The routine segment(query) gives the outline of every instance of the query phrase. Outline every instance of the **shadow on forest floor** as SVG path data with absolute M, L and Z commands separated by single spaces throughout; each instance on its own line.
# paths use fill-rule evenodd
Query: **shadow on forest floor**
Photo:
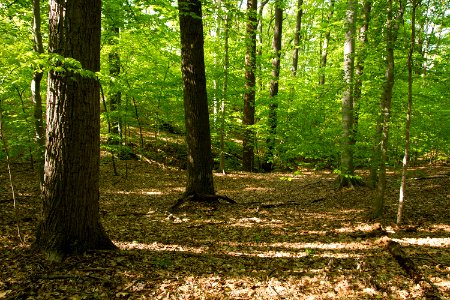
M 12 201 L 2 201 L 10 198 L 5 172 L 1 171 L 0 256 L 0 299 L 208 299 L 423 299 L 425 294 L 424 286 L 411 280 L 386 248 L 386 233 L 368 219 L 373 206 L 375 191 L 366 187 L 338 190 L 335 184 L 335 175 L 324 172 L 304 171 L 302 175 L 276 173 L 268 174 L 253 174 L 238 172 L 226 175 L 216 174 L 215 183 L 218 194 L 226 195 L 239 203 L 234 205 L 225 203 L 215 207 L 207 207 L 189 203 L 178 213 L 167 212 L 184 190 L 185 172 L 161 167 L 152 163 L 136 161 L 120 161 L 119 166 L 120 176 L 113 176 L 111 167 L 107 162 L 101 166 L 101 208 L 102 222 L 111 238 L 122 251 L 88 253 L 78 257 L 69 257 L 65 262 L 57 264 L 44 261 L 41 256 L 28 251 L 39 211 L 39 199 L 33 174 L 22 165 L 16 165 L 13 170 L 18 198 L 17 212 L 21 230 L 26 240 L 24 245 L 18 241 Z M 399 243 L 424 277 L 439 290 L 441 297 L 450 297 L 450 167 L 446 166 L 427 166 L 420 169 L 422 177 L 408 180 L 408 201 L 405 208 L 405 222 L 407 226 L 402 230 L 391 225 L 395 220 L 398 199 L 399 177 L 395 172 L 390 174 L 386 196 L 387 211 L 385 225 L 389 238 Z

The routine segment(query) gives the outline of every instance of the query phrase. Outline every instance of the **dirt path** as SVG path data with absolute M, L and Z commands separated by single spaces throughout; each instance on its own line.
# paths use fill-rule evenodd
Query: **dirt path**
M 184 190 L 184 172 L 144 162 L 121 161 L 119 165 L 120 176 L 113 176 L 109 163 L 102 164 L 101 193 L 101 209 L 102 221 L 110 236 L 122 251 L 88 253 L 81 257 L 71 257 L 61 264 L 53 264 L 43 261 L 41 257 L 28 251 L 39 211 L 38 191 L 31 172 L 23 165 L 13 166 L 18 200 L 18 217 L 25 244 L 19 242 L 5 171 L 1 170 L 0 201 L 0 299 L 280 299 L 415 299 L 432 298 L 431 285 L 442 299 L 450 298 L 450 166 L 426 167 L 412 171 L 408 183 L 409 191 L 405 214 L 406 231 L 389 225 L 395 220 L 398 194 L 398 174 L 391 173 L 388 182 L 386 226 L 382 228 L 369 219 L 375 191 L 366 187 L 344 190 L 335 189 L 335 175 L 325 172 L 313 172 L 303 171 L 302 175 L 233 173 L 228 175 L 216 174 L 215 179 L 217 193 L 228 196 L 239 203 L 234 205 L 225 203 L 209 207 L 188 203 L 177 213 L 167 212 Z M 396 241 L 424 277 L 422 282 L 414 282 L 387 249 L 388 240 Z

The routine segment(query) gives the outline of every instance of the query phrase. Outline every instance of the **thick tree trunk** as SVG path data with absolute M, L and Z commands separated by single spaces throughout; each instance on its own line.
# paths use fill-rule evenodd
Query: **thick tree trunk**
M 36 158 L 38 166 L 39 179 L 41 190 L 42 190 L 44 182 L 44 160 L 45 138 L 45 130 L 43 120 L 43 115 L 41 91 L 41 82 L 43 75 L 42 71 L 38 70 L 34 70 L 31 85 L 31 90 L 32 100 L 34 107 L 35 140 L 37 147 L 37 153 Z M 37 54 L 41 54 L 44 52 L 41 29 L 41 21 L 40 0 L 33 0 L 32 2 L 33 12 L 33 46 L 34 50 Z
M 246 38 L 245 42 L 246 44 L 245 67 L 245 87 L 244 98 L 243 121 L 242 120 L 243 127 L 243 170 L 248 171 L 252 171 L 254 166 L 254 146 L 255 134 L 252 126 L 255 122 L 255 88 L 256 80 L 255 76 L 256 66 L 256 43 L 257 21 L 257 0 L 247 0 L 247 19 Z
M 342 136 L 341 163 L 340 186 L 351 186 L 354 173 L 353 158 L 353 123 L 354 119 L 353 114 L 353 106 L 354 70 L 355 37 L 356 11 L 354 0 L 349 0 L 347 5 L 346 20 L 345 22 L 346 26 L 344 49 L 344 75 L 345 87 L 342 99 L 342 122 L 343 134 Z
M 406 118 L 405 127 L 405 137 L 404 156 L 403 161 L 401 183 L 399 195 L 399 205 L 397 215 L 397 224 L 400 225 L 402 221 L 403 211 L 406 189 L 406 177 L 408 166 L 409 156 L 410 134 L 411 121 L 412 111 L 412 97 L 413 75 L 412 65 L 413 63 L 413 57 L 415 45 L 415 30 L 416 8 L 420 3 L 415 0 L 411 0 L 412 4 L 411 34 L 410 47 L 408 55 L 407 63 L 408 73 L 408 102 Z
M 204 47 L 201 0 L 179 0 L 178 3 L 180 24 L 181 42 L 182 71 L 184 87 L 184 100 L 187 150 L 187 169 L 188 175 L 185 196 L 196 194 L 204 194 L 215 195 L 212 171 L 212 165 L 211 140 L 209 120 L 208 105 L 204 57 Z
M 77 254 L 92 249 L 114 249 L 115 247 L 104 231 L 99 221 L 99 203 L 100 113 L 99 84 L 95 78 L 82 77 L 74 72 L 69 71 L 61 72 L 51 71 L 49 74 L 47 96 L 47 138 L 45 160 L 43 219 L 38 227 L 34 246 L 45 253 L 50 260 L 61 260 L 66 254 Z M 65 57 L 71 57 L 79 61 L 84 69 L 95 72 L 100 70 L 100 37 L 101 1 L 75 0 L 61 4 L 56 0 L 51 0 L 49 20 L 49 51 Z
M 282 29 L 283 15 L 282 1 L 275 1 L 275 16 L 274 33 L 272 47 L 274 53 L 274 57 L 272 60 L 272 78 L 270 86 L 270 97 L 271 101 L 269 105 L 269 113 L 268 120 L 269 132 L 266 144 L 266 150 L 263 167 L 265 171 L 269 171 L 273 169 L 273 164 L 274 156 L 277 122 L 277 114 L 278 104 L 276 96 L 278 95 L 279 85 L 280 62 L 281 52 Z
M 299 48 L 301 37 L 301 30 L 303 11 L 302 4 L 303 6 L 303 0 L 298 0 L 297 6 L 296 25 L 295 33 L 294 38 L 294 48 L 293 55 L 292 68 L 292 72 L 293 76 L 297 76 Z

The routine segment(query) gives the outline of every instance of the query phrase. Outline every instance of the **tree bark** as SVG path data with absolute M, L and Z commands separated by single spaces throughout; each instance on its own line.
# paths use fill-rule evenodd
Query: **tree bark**
M 325 83 L 325 68 L 327 64 L 328 49 L 331 31 L 327 28 L 321 49 L 321 56 L 319 70 L 319 85 L 324 85 Z M 330 23 L 334 13 L 334 10 L 335 0 L 331 0 L 330 4 L 329 11 L 327 18 L 327 26 L 330 26 Z
M 272 46 L 274 57 L 272 60 L 272 78 L 270 86 L 270 98 L 268 122 L 269 131 L 267 140 L 266 141 L 266 150 L 263 168 L 265 171 L 269 171 L 273 169 L 273 164 L 274 156 L 277 122 L 277 112 L 278 104 L 276 96 L 278 95 L 281 51 L 282 30 L 283 14 L 282 1 L 279 0 L 275 2 L 275 20 L 273 41 Z
M 225 173 L 225 133 L 226 135 L 225 128 L 225 106 L 228 100 L 228 76 L 229 70 L 228 72 L 229 64 L 229 32 L 231 13 L 227 9 L 224 22 L 224 61 L 223 72 L 224 70 L 223 77 L 223 92 L 221 104 L 221 111 L 220 134 L 220 169 L 224 175 Z
M 242 162 L 244 171 L 253 171 L 254 163 L 254 147 L 255 133 L 251 126 L 255 124 L 255 88 L 256 80 L 255 76 L 256 66 L 256 43 L 257 21 L 257 0 L 247 0 L 247 16 L 246 37 L 245 42 L 246 46 L 245 65 L 245 87 L 244 98 L 243 121 L 242 120 L 243 128 L 243 157 Z
M 212 165 L 211 141 L 206 83 L 204 56 L 204 45 L 202 15 L 202 8 L 200 0 L 179 0 L 178 4 L 180 25 L 182 68 L 184 100 L 186 135 L 187 153 L 187 171 L 188 175 L 185 195 L 186 197 L 193 194 L 204 194 L 215 195 L 212 171 Z
M 354 122 L 353 111 L 354 65 L 355 43 L 355 35 L 356 13 L 355 2 L 352 0 L 348 0 L 345 24 L 346 28 L 344 48 L 344 75 L 345 87 L 342 99 L 342 127 L 343 131 L 342 138 L 341 163 L 340 186 L 352 186 L 352 176 L 354 175 L 353 156 L 353 120 Z
M 303 6 L 303 0 L 298 0 L 297 6 L 296 25 L 295 33 L 294 38 L 294 49 L 293 53 L 292 72 L 293 76 L 297 76 L 299 48 L 301 37 L 301 30 L 303 11 L 302 4 Z
M 411 29 L 411 34 L 410 47 L 408 55 L 407 63 L 408 73 L 408 102 L 406 118 L 405 127 L 405 138 L 404 155 L 402 169 L 402 173 L 400 190 L 399 195 L 399 203 L 397 215 L 397 224 L 400 225 L 402 221 L 404 202 L 405 198 L 406 186 L 406 181 L 409 157 L 410 133 L 412 110 L 412 105 L 413 101 L 412 97 L 413 75 L 413 56 L 415 45 L 415 31 L 416 7 L 421 4 L 415 0 L 411 0 L 412 6 Z
M 118 88 L 117 80 L 120 75 L 121 62 L 120 61 L 120 55 L 117 46 L 120 33 L 120 28 L 115 26 L 110 26 L 109 31 L 111 36 L 109 38 L 109 44 L 113 47 L 108 56 L 109 70 L 109 74 L 111 79 L 109 83 L 109 94 L 108 92 L 109 99 L 111 127 L 111 134 L 118 136 L 121 141 L 122 138 L 122 122 L 120 114 L 121 100 L 122 97 L 121 92 Z
M 31 85 L 31 90 L 32 100 L 34 107 L 35 140 L 37 147 L 37 153 L 36 157 L 38 168 L 40 187 L 42 191 L 44 181 L 44 160 L 45 138 L 45 131 L 43 119 L 42 99 L 41 92 L 41 82 L 43 75 L 42 70 L 34 70 Z M 44 53 L 41 29 L 41 21 L 40 0 L 32 0 L 33 20 L 32 26 L 33 32 L 33 49 L 38 55 Z
M 403 16 L 404 9 L 404 5 L 400 2 L 400 8 L 395 19 L 394 20 L 393 13 L 392 0 L 388 0 L 387 5 L 386 38 L 386 63 L 385 80 L 380 103 L 382 121 L 381 126 L 380 156 L 379 165 L 379 175 L 377 187 L 377 193 L 375 201 L 375 208 L 374 217 L 377 218 L 383 216 L 385 203 L 384 198 L 386 187 L 386 166 L 388 147 L 389 129 L 392 97 L 394 82 L 394 48 L 400 21 Z
M 47 120 L 44 185 L 43 218 L 37 229 L 34 246 L 45 253 L 48 259 L 60 261 L 68 254 L 80 254 L 87 250 L 116 248 L 106 234 L 99 220 L 100 103 L 99 94 L 99 82 L 93 77 L 83 77 L 76 72 L 67 70 L 61 72 L 53 70 L 49 72 L 47 96 Z M 65 58 L 73 58 L 80 62 L 83 69 L 95 72 L 100 70 L 100 46 L 101 0 L 75 0 L 61 4 L 58 0 L 51 0 L 49 19 L 49 51 Z M 65 65 L 60 61 L 60 67 Z

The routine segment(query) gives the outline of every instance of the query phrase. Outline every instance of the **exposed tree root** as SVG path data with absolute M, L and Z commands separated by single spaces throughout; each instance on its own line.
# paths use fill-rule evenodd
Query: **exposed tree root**
M 236 201 L 233 200 L 226 196 L 206 194 L 193 193 L 191 194 L 185 195 L 181 198 L 177 200 L 177 201 L 170 209 L 172 212 L 177 210 L 184 204 L 188 202 L 203 203 L 211 205 L 216 205 L 221 201 L 219 200 L 224 200 L 229 203 L 232 204 L 236 204 Z
M 387 247 L 392 256 L 394 257 L 401 267 L 408 275 L 414 282 L 421 285 L 425 292 L 425 299 L 429 299 L 432 300 L 437 299 L 441 299 L 439 291 L 437 287 L 429 280 L 423 276 L 411 258 L 409 258 L 402 248 L 400 244 L 394 241 L 388 240 Z

